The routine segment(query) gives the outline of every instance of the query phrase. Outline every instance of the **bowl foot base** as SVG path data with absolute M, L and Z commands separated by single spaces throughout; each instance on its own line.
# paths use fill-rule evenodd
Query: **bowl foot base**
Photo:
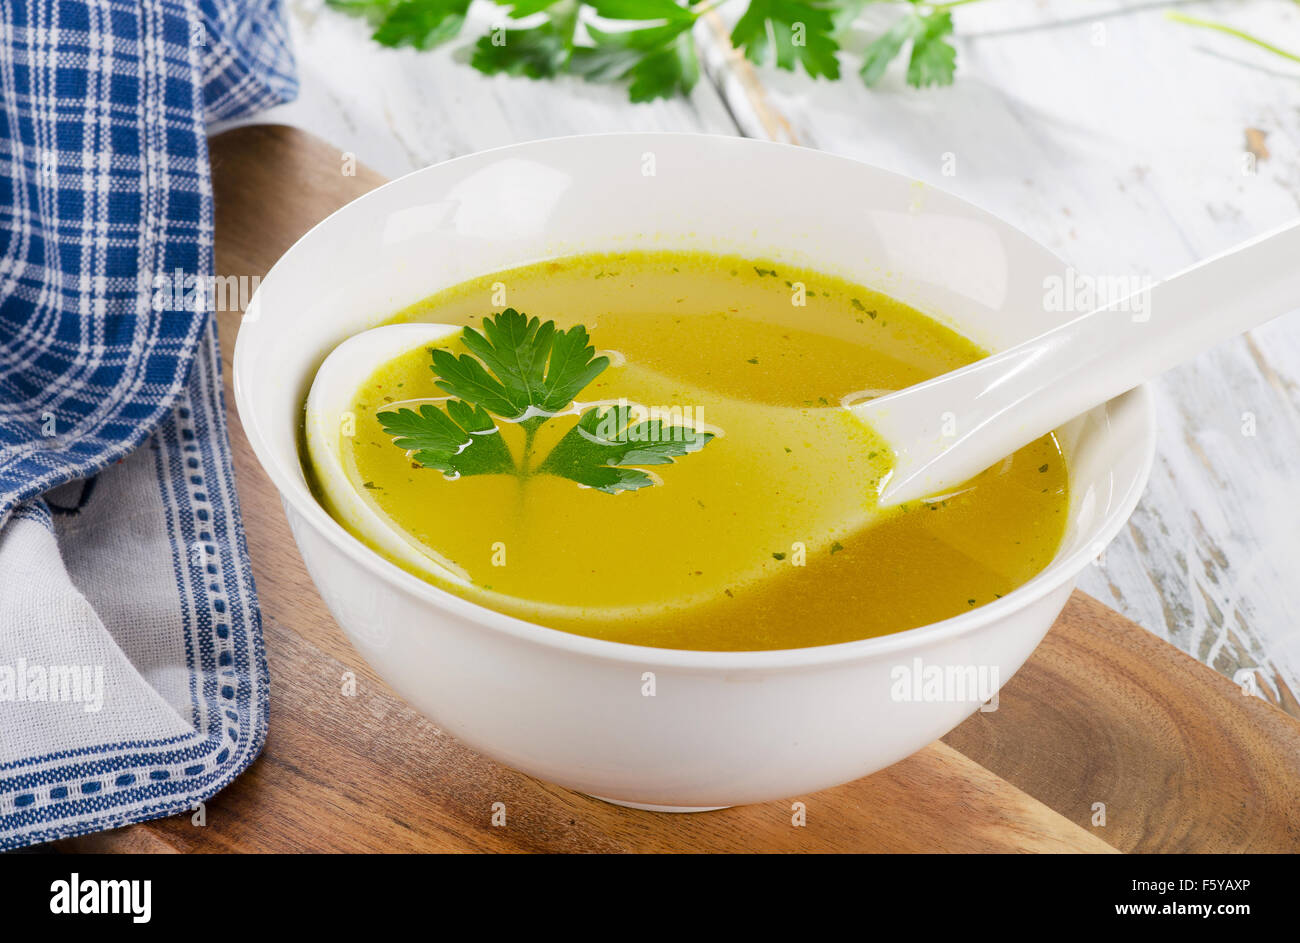
M 730 808 L 730 806 L 702 807 L 678 806 L 659 805 L 633 802 L 602 797 L 594 795 L 590 797 L 607 803 L 628 808 L 647 811 L 678 813 L 709 812 Z

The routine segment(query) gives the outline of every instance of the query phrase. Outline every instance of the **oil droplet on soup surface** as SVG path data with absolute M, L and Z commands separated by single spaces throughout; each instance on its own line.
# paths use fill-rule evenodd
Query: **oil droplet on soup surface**
M 1056 553 L 1066 524 L 1067 474 L 1055 437 L 1043 436 L 943 500 L 875 511 L 875 484 L 889 468 L 883 445 L 839 404 L 857 390 L 902 388 L 978 359 L 985 353 L 964 338 L 893 299 L 835 278 L 774 263 L 690 252 L 580 255 L 483 277 L 432 296 L 393 320 L 477 325 L 507 305 L 493 304 L 493 283 L 505 284 L 508 306 L 563 328 L 585 324 L 598 352 L 614 351 L 613 364 L 577 396 L 580 403 L 615 400 L 683 408 L 684 415 L 722 433 L 699 452 L 648 469 L 661 483 L 613 496 L 555 476 L 480 475 L 453 480 L 414 463 L 383 431 L 376 414 L 397 404 L 447 396 L 435 386 L 428 350 L 411 351 L 379 369 L 357 395 L 355 434 L 342 459 L 350 475 L 384 513 L 463 578 L 442 588 L 515 616 L 574 633 L 636 644 L 685 649 L 756 650 L 828 644 L 887 634 L 955 616 L 1006 594 L 1041 570 Z M 543 456 L 577 419 L 562 415 L 542 425 L 532 451 Z M 516 455 L 523 437 L 515 424 L 498 422 Z

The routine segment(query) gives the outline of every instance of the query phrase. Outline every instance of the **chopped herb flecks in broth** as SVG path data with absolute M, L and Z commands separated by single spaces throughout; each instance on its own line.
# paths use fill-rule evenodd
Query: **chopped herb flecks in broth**
M 895 300 L 838 279 L 776 263 L 694 253 L 637 253 L 577 256 L 486 276 L 434 295 L 393 319 L 464 325 L 475 329 L 436 348 L 412 350 L 381 367 L 356 395 L 354 436 L 344 439 L 344 468 L 369 501 L 454 575 L 435 584 L 493 609 L 566 631 L 629 643 L 683 649 L 754 650 L 830 644 L 896 632 L 959 614 L 998 598 L 1037 574 L 1054 555 L 1066 527 L 1067 471 L 1054 437 L 1039 439 L 953 493 L 883 511 L 875 506 L 876 487 L 889 468 L 888 449 L 841 405 L 853 393 L 900 389 L 984 356 L 974 344 Z

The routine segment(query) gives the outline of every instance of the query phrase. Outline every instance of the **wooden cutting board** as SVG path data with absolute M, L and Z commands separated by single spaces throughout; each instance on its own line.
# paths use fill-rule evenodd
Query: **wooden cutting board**
M 359 659 L 324 607 L 298 556 L 274 488 L 255 460 L 232 408 L 230 427 L 243 514 L 262 609 L 272 684 L 270 731 L 263 754 L 241 777 L 207 804 L 205 826 L 184 815 L 60 843 L 63 850 L 198 851 L 550 851 L 1210 852 L 1300 850 L 1300 723 L 1097 602 L 1077 591 L 1041 646 L 1002 691 L 996 712 L 978 713 L 947 736 L 885 771 L 832 790 L 765 804 L 694 815 L 649 813 L 615 807 L 531 778 L 476 755 L 405 704 Z M 217 274 L 262 275 L 298 237 L 324 216 L 384 181 L 311 135 L 283 126 L 254 126 L 226 132 L 210 141 L 216 204 Z M 240 314 L 219 316 L 227 382 Z M 506 827 L 492 826 L 493 803 L 506 803 Z M 341 694 L 347 671 L 359 680 L 356 697 Z M 792 825 L 794 802 L 805 804 L 806 826 Z

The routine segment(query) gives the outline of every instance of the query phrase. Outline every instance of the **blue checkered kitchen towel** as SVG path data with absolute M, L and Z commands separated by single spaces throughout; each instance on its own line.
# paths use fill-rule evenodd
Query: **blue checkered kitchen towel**
M 173 279 L 200 286 L 213 270 L 213 212 L 205 124 L 285 101 L 297 92 L 280 0 L 1 0 L 0 5 L 0 849 L 31 844 L 189 810 L 233 779 L 261 750 L 267 717 L 267 680 L 258 612 L 231 473 L 213 320 L 200 291 L 159 290 Z

